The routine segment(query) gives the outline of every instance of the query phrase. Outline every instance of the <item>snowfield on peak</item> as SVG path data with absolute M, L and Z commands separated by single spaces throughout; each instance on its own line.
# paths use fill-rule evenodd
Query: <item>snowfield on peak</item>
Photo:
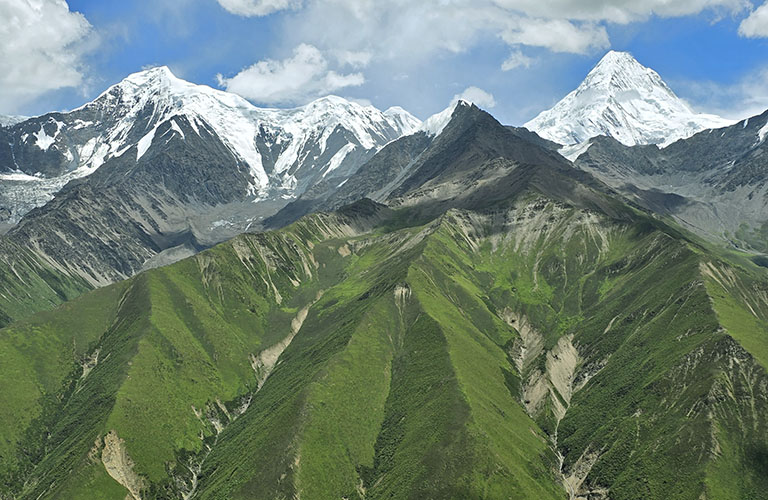
M 2 117 L 0 130 L 7 135 L 8 151 L 0 151 L 0 174 L 14 174 L 13 181 L 5 177 L 0 178 L 0 208 L 7 209 L 6 216 L 12 224 L 31 209 L 46 203 L 68 182 L 90 175 L 107 162 L 134 148 L 132 155 L 136 162 L 145 161 L 149 149 L 163 146 L 164 142 L 155 140 L 155 131 L 167 122 L 183 141 L 194 131 L 199 135 L 201 129 L 212 131 L 233 154 L 248 167 L 250 197 L 254 200 L 293 198 L 323 177 L 339 177 L 339 182 L 361 163 L 390 141 L 415 132 L 422 122 L 401 108 L 393 107 L 383 112 L 372 106 L 366 106 L 335 96 L 323 97 L 303 106 L 291 109 L 259 108 L 236 94 L 188 82 L 175 76 L 168 67 L 163 66 L 135 73 L 109 88 L 92 101 L 66 113 L 52 113 L 17 123 L 22 118 Z M 191 128 L 185 136 L 174 117 L 186 117 Z
M 274 174 L 283 174 L 306 158 L 301 156 L 312 142 L 319 142 L 318 156 L 325 152 L 328 139 L 339 126 L 351 132 L 353 141 L 365 149 L 377 149 L 390 140 L 410 133 L 420 125 L 419 120 L 403 110 L 396 112 L 382 112 L 372 106 L 364 106 L 336 96 L 323 97 L 303 106 L 291 109 L 259 108 L 236 94 L 188 82 L 178 78 L 166 67 L 158 67 L 131 75 L 105 92 L 93 104 L 103 100 L 107 106 L 124 110 L 120 122 L 110 133 L 111 144 L 122 144 L 140 115 L 151 108 L 152 112 L 149 125 L 156 126 L 172 116 L 182 114 L 188 116 L 192 124 L 201 121 L 211 126 L 216 133 L 250 169 L 253 179 L 253 192 L 262 197 L 267 196 L 273 182 L 263 162 L 264 148 L 278 149 L 274 166 Z M 283 187 L 296 185 L 295 179 L 281 178 L 278 184 Z M 261 146 L 256 138 L 260 136 L 266 139 Z M 110 151 L 120 147 L 112 145 Z
M 642 65 L 630 53 L 610 51 L 591 71 L 577 89 L 570 93 L 552 108 L 543 112 L 527 123 L 525 127 L 552 141 L 568 146 L 581 143 L 599 135 L 612 137 L 628 146 L 647 144 L 667 145 L 680 139 L 689 137 L 702 130 L 725 127 L 733 122 L 715 115 L 697 113 L 684 101 L 677 96 L 655 71 Z
M 471 106 L 470 102 L 461 99 L 450 104 L 446 109 L 431 116 L 423 122 L 419 130 L 426 133 L 431 136 L 436 137 L 440 135 L 445 128 L 450 122 L 457 107 L 460 106 Z
M 13 115 L 0 115 L 0 127 L 9 127 L 24 121 L 29 118 L 25 116 Z

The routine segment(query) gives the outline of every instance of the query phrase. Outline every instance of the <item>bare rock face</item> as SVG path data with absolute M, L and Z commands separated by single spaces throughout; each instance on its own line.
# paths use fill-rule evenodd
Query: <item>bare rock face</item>
M 128 500 L 142 500 L 141 491 L 145 485 L 143 479 L 133 470 L 134 464 L 133 460 L 129 457 L 126 450 L 124 441 L 119 437 L 115 431 L 110 431 L 104 438 L 104 445 L 101 455 L 101 459 L 104 466 L 109 475 L 129 491 Z
M 723 129 L 704 131 L 684 140 L 680 140 L 666 147 L 648 146 L 628 147 L 613 139 L 601 137 L 590 140 L 574 159 L 575 166 L 595 176 L 633 201 L 659 214 L 671 216 L 687 229 L 708 239 L 749 250 L 763 252 L 768 251 L 768 177 L 765 173 L 765 163 L 767 158 L 768 112 Z

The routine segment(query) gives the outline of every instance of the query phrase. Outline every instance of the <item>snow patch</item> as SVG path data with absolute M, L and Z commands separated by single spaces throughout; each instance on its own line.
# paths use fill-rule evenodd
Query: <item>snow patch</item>
M 323 173 L 323 178 L 329 173 L 337 169 L 343 162 L 347 155 L 353 151 L 356 147 L 355 145 L 350 143 L 342 147 L 332 158 L 329 163 L 328 169 Z
M 0 127 L 10 127 L 17 124 L 27 120 L 30 117 L 18 115 L 0 115 Z
M 150 147 L 157 129 L 157 125 L 148 133 L 140 139 L 137 145 L 137 161 L 143 156 Z
M 60 130 L 61 123 L 57 122 L 57 130 L 54 136 L 48 136 L 44 129 L 45 124 L 41 124 L 39 131 L 33 134 L 36 139 L 36 144 L 41 150 L 46 151 L 55 143 L 55 139 L 58 134 L 59 128 Z
M 577 144 L 563 147 L 564 148 L 559 149 L 559 153 L 564 157 L 570 161 L 573 162 L 590 148 L 593 143 L 589 140 L 582 143 Z
M 182 138 L 183 139 L 185 139 L 185 134 L 177 123 L 175 119 L 174 119 L 172 120 L 171 121 L 171 126 L 172 130 L 176 131 Z
M 766 123 L 758 132 L 759 143 L 763 143 L 765 141 L 766 137 L 768 134 L 768 120 Z
M 11 173 L 0 174 L 0 180 L 4 181 L 25 182 L 38 182 L 42 179 L 40 177 L 36 176 L 29 175 L 22 172 L 13 172 Z
M 456 103 L 454 103 L 444 110 L 430 117 L 421 125 L 420 130 L 425 132 L 429 135 L 436 137 L 440 135 L 444 129 L 450 122 L 454 112 L 458 106 L 469 106 L 468 102 L 460 100 Z

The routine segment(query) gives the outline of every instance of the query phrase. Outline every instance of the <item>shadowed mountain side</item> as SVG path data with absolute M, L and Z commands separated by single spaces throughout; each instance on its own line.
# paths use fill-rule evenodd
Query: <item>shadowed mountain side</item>
M 391 142 L 330 195 L 313 197 L 311 192 L 290 204 L 264 222 L 267 227 L 279 227 L 310 211 L 331 210 L 365 197 L 393 206 L 411 206 L 416 211 L 423 210 L 423 218 L 433 217 L 449 208 L 487 209 L 496 206 L 503 207 L 505 201 L 533 184 L 545 192 L 549 188 L 555 196 L 567 196 L 570 201 L 584 206 L 599 205 L 606 209 L 614 203 L 605 197 L 611 192 L 607 187 L 576 169 L 556 152 L 551 144 L 527 130 L 501 126 L 492 116 L 473 105 L 461 103 L 455 107 L 449 123 L 436 137 L 423 132 Z

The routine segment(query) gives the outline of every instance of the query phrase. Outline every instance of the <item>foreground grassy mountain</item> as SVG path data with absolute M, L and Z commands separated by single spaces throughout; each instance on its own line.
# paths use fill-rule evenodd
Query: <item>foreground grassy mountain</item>
M 761 498 L 767 494 L 768 318 L 767 282 L 757 267 L 726 262 L 649 219 L 626 210 L 612 216 L 575 202 L 564 203 L 532 186 L 493 210 L 451 210 L 424 224 L 411 208 L 395 211 L 364 201 L 336 213 L 311 215 L 281 231 L 243 236 L 196 256 L 84 296 L 56 310 L 0 331 L 0 393 L 8 395 L 0 413 L 1 498 L 462 498 Z
M 85 280 L 50 262 L 46 261 L 37 254 L 0 237 L 0 327 L 5 326 L 16 320 L 26 317 L 36 312 L 50 309 L 78 295 L 91 288 Z

